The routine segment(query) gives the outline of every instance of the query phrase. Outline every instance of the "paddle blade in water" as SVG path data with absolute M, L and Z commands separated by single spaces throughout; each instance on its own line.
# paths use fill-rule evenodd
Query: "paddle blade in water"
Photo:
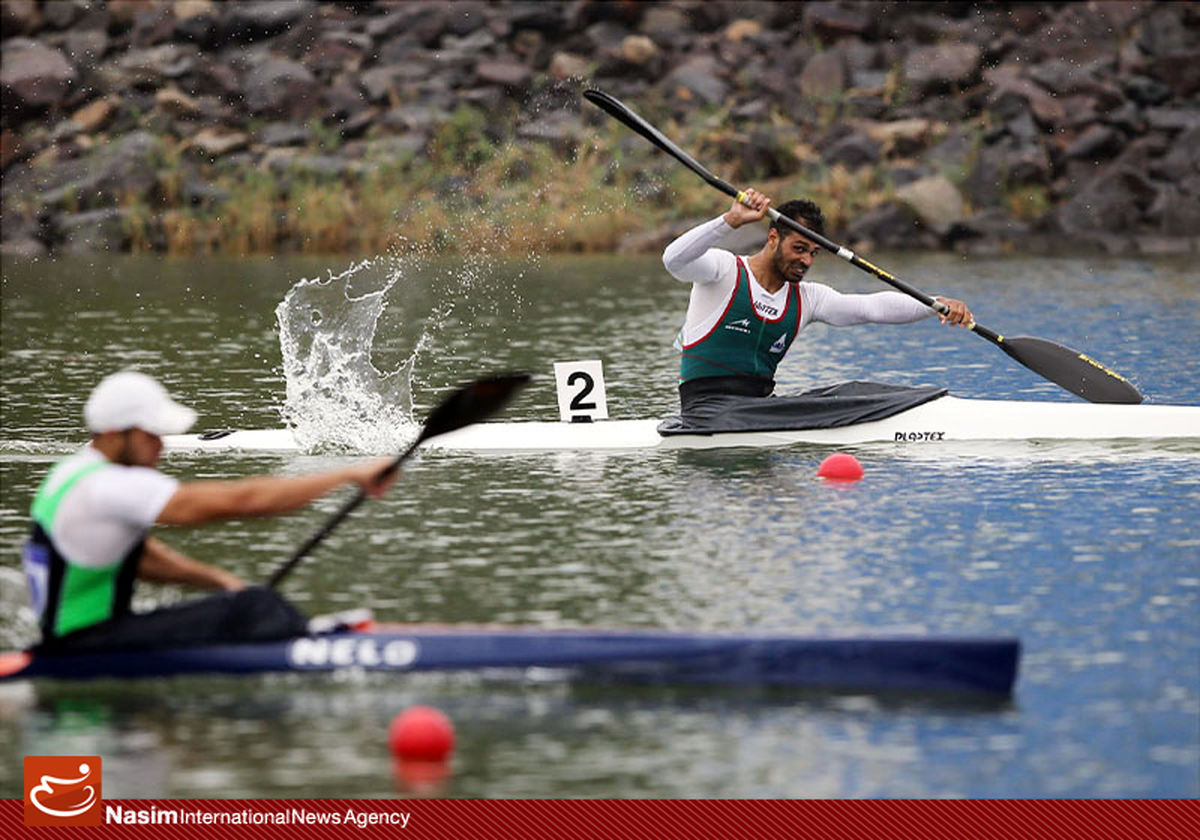
M 467 426 L 485 419 L 502 409 L 531 378 L 528 373 L 513 373 L 481 379 L 461 388 L 442 401 L 429 415 L 422 429 L 418 442 Z
M 1093 403 L 1138 404 L 1144 399 L 1137 389 L 1123 377 L 1083 353 L 1053 342 L 1033 337 L 1002 338 L 998 344 L 1010 357 L 1049 380 Z

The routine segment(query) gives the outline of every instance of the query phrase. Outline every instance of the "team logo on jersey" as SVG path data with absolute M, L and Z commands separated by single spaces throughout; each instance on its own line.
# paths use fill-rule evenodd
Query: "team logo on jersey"
M 723 328 L 747 334 L 751 334 L 749 319 L 744 318 L 725 324 Z
M 769 351 L 771 353 L 783 353 L 786 348 L 787 338 L 787 333 L 785 332 L 779 336 L 779 338 L 770 346 Z

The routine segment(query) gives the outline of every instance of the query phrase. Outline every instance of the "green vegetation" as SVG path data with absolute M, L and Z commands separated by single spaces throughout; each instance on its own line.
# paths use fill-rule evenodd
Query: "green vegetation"
M 724 200 L 695 176 L 611 120 L 588 126 L 581 142 L 488 141 L 489 119 L 483 112 L 463 105 L 437 130 L 422 153 L 396 153 L 386 140 L 367 142 L 365 156 L 322 168 L 311 164 L 313 156 L 329 153 L 335 139 L 319 133 L 307 149 L 263 159 L 252 167 L 202 161 L 168 148 L 157 162 L 157 188 L 152 198 L 129 196 L 122 202 L 132 250 L 163 250 L 172 254 L 219 253 L 242 254 L 290 251 L 317 253 L 364 253 L 433 248 L 441 252 L 605 252 L 619 248 L 623 238 L 717 214 Z M 733 183 L 752 184 L 781 198 L 808 195 L 824 205 L 829 221 L 836 227 L 887 198 L 886 166 L 851 171 L 820 166 L 815 150 L 801 142 L 772 152 L 796 163 L 786 169 L 803 174 L 765 180 L 760 167 L 738 154 L 746 141 L 719 112 L 683 125 L 647 110 L 666 132 Z M 220 198 L 189 203 L 184 184 L 189 180 L 202 183 Z

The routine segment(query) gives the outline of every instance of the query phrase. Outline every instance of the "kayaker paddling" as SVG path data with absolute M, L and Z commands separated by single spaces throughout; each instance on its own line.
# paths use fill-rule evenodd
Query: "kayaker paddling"
M 872 323 L 893 324 L 916 322 L 935 314 L 934 310 L 906 295 L 889 290 L 872 294 L 842 294 L 826 285 L 805 281 L 821 247 L 816 243 L 774 220 L 760 252 L 743 258 L 720 246 L 735 229 L 768 216 L 770 199 L 754 189 L 746 191 L 744 201 L 735 201 L 726 213 L 683 234 L 665 249 L 662 263 L 676 279 L 693 284 L 686 319 L 675 346 L 681 351 L 680 400 L 685 421 L 703 422 L 733 404 L 743 411 L 753 408 L 753 400 L 770 396 L 775 388 L 774 372 L 798 333 L 813 321 L 842 326 Z M 777 211 L 823 236 L 825 220 L 819 207 L 809 200 L 797 200 L 784 203 Z M 968 306 L 959 300 L 937 297 L 949 310 L 939 316 L 944 324 L 969 325 L 973 319 Z M 772 399 L 771 409 L 777 413 L 783 406 Z
M 314 474 L 284 477 L 260 476 L 228 481 L 179 481 L 156 470 L 165 435 L 182 434 L 195 422 L 195 412 L 175 402 L 155 379 L 132 370 L 109 375 L 92 391 L 83 413 L 92 438 L 87 446 L 55 465 L 37 492 L 32 507 L 32 531 L 23 553 L 26 576 L 42 633 L 41 649 L 56 652 L 278 639 L 305 633 L 308 623 L 304 615 L 272 589 L 249 585 L 234 573 L 191 559 L 148 533 L 154 525 L 195 526 L 223 519 L 279 515 L 299 508 L 341 486 L 353 483 L 375 497 L 383 494 L 397 475 L 386 459 L 373 459 Z M 198 589 L 217 590 L 217 594 L 139 613 L 131 609 L 135 580 L 178 584 Z

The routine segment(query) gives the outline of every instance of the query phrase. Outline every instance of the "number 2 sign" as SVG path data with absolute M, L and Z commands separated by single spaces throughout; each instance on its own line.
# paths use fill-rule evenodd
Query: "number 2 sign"
M 601 359 L 569 362 L 555 362 L 555 370 L 560 417 L 563 422 L 586 422 L 608 418 L 604 380 Z

